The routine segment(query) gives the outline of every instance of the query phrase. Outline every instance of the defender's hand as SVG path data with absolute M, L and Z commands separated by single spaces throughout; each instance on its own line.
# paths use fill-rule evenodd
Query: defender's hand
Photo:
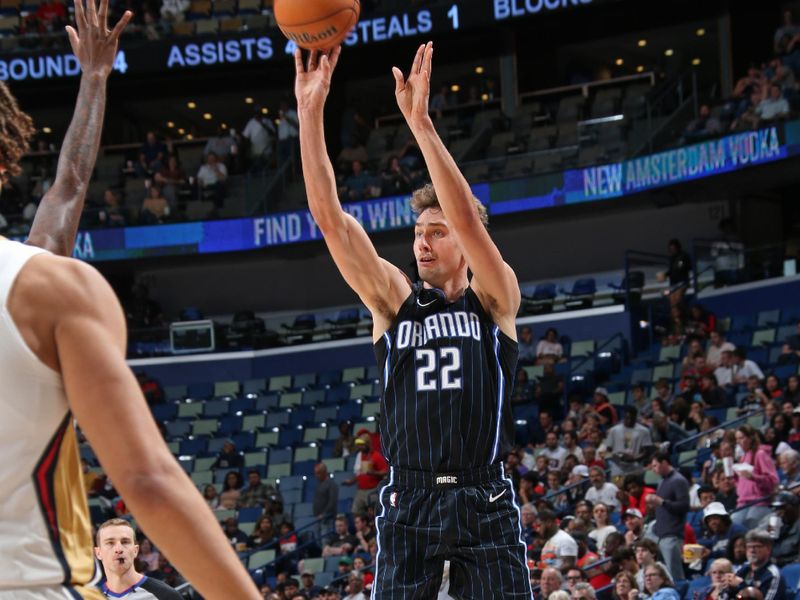
M 341 52 L 341 45 L 325 53 L 315 50 L 310 52 L 307 65 L 303 65 L 302 54 L 299 48 L 295 50 L 295 62 L 296 70 L 295 93 L 297 101 L 298 110 L 319 109 L 323 107 L 330 88 L 331 78 Z
M 414 58 L 408 78 L 404 78 L 402 71 L 394 66 L 392 70 L 396 83 L 395 95 L 401 112 L 409 125 L 422 123 L 429 119 L 429 110 L 430 78 L 432 67 L 432 60 L 433 48 L 432 41 L 420 46 Z
M 95 0 L 75 0 L 75 21 L 77 30 L 71 26 L 65 26 L 72 49 L 80 64 L 82 72 L 87 75 L 98 75 L 106 78 L 112 71 L 116 57 L 119 37 L 133 15 L 129 10 L 125 12 L 112 31 L 108 30 L 108 0 L 100 0 L 99 11 L 95 4 Z

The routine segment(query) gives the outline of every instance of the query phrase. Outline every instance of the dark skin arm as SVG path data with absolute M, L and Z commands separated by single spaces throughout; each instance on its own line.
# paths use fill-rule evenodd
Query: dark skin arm
M 76 108 L 64 140 L 53 185 L 43 198 L 36 214 L 27 243 L 63 256 L 71 255 L 91 175 L 96 161 L 104 119 L 106 100 L 106 82 L 113 68 L 120 34 L 133 15 L 127 10 L 112 31 L 107 26 L 108 0 L 101 0 L 98 10 L 94 0 L 87 0 L 85 9 L 82 0 L 75 0 L 75 18 L 77 30 L 70 26 L 66 27 L 72 49 L 81 66 L 82 73 Z

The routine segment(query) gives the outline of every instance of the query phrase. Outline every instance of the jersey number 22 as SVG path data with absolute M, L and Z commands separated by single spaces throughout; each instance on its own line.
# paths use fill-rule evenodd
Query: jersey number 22
M 450 390 L 461 389 L 462 385 L 461 370 L 461 354 L 459 349 L 454 347 L 442 347 L 437 350 L 431 349 L 417 349 L 415 353 L 416 366 L 416 384 L 417 392 L 430 392 L 440 390 Z

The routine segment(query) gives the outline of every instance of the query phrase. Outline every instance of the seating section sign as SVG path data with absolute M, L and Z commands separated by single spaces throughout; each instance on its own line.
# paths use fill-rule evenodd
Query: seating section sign
M 777 161 L 800 154 L 800 120 L 724 137 L 620 162 L 519 179 L 472 185 L 473 194 L 487 206 L 490 215 L 518 213 L 572 204 L 610 200 L 634 195 L 641 192 L 735 171 L 745 168 Z M 256 250 L 289 244 L 320 241 L 321 235 L 308 209 L 239 219 L 80 231 L 73 256 L 86 261 L 105 261 L 176 255 L 204 254 Z M 409 203 L 410 196 L 395 196 L 342 205 L 344 209 L 360 222 L 369 233 L 411 228 L 416 220 Z

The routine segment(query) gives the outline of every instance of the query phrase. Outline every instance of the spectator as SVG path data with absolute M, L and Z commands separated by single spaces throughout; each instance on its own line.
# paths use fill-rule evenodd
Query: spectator
M 212 510 L 217 510 L 219 503 L 219 497 L 217 493 L 216 487 L 212 484 L 207 484 L 204 489 L 203 496 L 206 501 L 208 505 Z
M 652 460 L 651 469 L 662 478 L 655 494 L 647 497 L 648 507 L 655 509 L 655 520 L 652 532 L 658 539 L 658 546 L 673 581 L 684 579 L 682 560 L 682 550 L 684 535 L 684 527 L 689 509 L 689 485 L 685 478 L 674 469 L 671 463 L 671 455 L 665 452 L 657 452 Z
M 584 582 L 580 582 L 575 585 L 573 591 L 572 590 L 571 600 L 596 600 L 596 594 L 594 588 L 588 583 Z
M 307 600 L 314 598 L 320 595 L 323 588 L 315 584 L 315 574 L 305 569 L 301 574 L 301 583 L 302 583 L 300 591 Z
M 380 188 L 375 185 L 375 179 L 366 169 L 363 162 L 359 160 L 354 160 L 351 164 L 351 174 L 346 178 L 345 183 L 348 199 L 354 201 L 377 197 L 380 193 Z
M 713 373 L 707 373 L 702 376 L 701 383 L 701 393 L 703 401 L 705 405 L 712 408 L 723 407 L 728 404 L 727 396 L 723 390 L 719 387 L 716 375 Z
M 783 24 L 775 31 L 774 38 L 774 50 L 776 54 L 781 54 L 785 53 L 790 42 L 794 38 L 800 33 L 800 26 L 793 23 L 793 14 L 791 10 L 783 10 Z
M 589 477 L 591 484 L 585 495 L 585 499 L 591 503 L 602 502 L 614 510 L 619 509 L 620 503 L 617 497 L 618 487 L 613 483 L 606 481 L 605 471 L 599 467 L 593 467 L 589 469 Z
M 704 547 L 703 560 L 715 560 L 727 556 L 729 543 L 734 536 L 746 533 L 746 529 L 738 524 L 734 524 L 728 512 L 720 502 L 715 501 L 708 504 L 703 511 L 703 529 L 704 536 L 697 539 L 698 543 Z
M 357 483 L 357 489 L 352 505 L 351 512 L 357 514 L 366 512 L 370 502 L 370 495 L 374 493 L 380 482 L 389 470 L 388 465 L 379 450 L 372 450 L 372 438 L 368 432 L 362 432 L 356 440 L 356 446 L 360 451 L 356 456 L 354 468 L 354 476 L 343 483 L 349 486 Z
M 536 600 L 544 599 L 548 599 L 552 593 L 561 590 L 563 583 L 562 573 L 557 568 L 547 567 L 542 570 L 540 581 L 540 586 L 539 595 L 536 596 Z
M 770 510 L 767 501 L 762 501 L 746 508 L 744 507 L 772 493 L 779 482 L 774 462 L 770 455 L 770 450 L 768 446 L 762 445 L 760 433 L 750 425 L 741 425 L 736 432 L 736 442 L 743 452 L 741 459 L 734 468 L 734 477 L 736 482 L 738 501 L 737 508 L 741 509 L 734 513 L 733 518 L 735 522 L 752 530 Z
M 761 369 L 754 361 L 747 359 L 745 348 L 736 348 L 732 354 L 732 359 L 733 383 L 745 383 L 748 377 L 755 376 L 760 380 L 764 380 L 764 375 Z
M 355 551 L 367 553 L 369 552 L 369 544 L 371 541 L 376 539 L 376 533 L 367 514 L 357 514 L 354 516 L 355 536 L 358 540 L 359 544 Z
M 784 403 L 789 402 L 796 408 L 800 403 L 800 376 L 796 375 L 790 375 L 787 379 L 786 387 L 783 395 L 784 399 Z
M 287 520 L 280 525 L 280 535 L 279 544 L 280 554 L 284 556 L 293 553 L 297 548 L 298 542 L 298 538 L 296 533 L 294 524 L 291 521 Z
M 161 188 L 156 185 L 150 185 L 142 205 L 138 220 L 140 225 L 146 225 L 161 224 L 169 216 L 170 212 L 168 203 L 161 193 Z
M 64 4 L 57 0 L 44 0 L 37 8 L 34 14 L 35 18 L 38 23 L 40 33 L 58 33 L 62 27 L 67 24 L 67 10 Z
M 723 592 L 725 591 L 727 585 L 728 575 L 733 574 L 733 566 L 729 560 L 725 558 L 718 558 L 712 561 L 708 569 L 708 576 L 710 579 L 710 584 L 698 592 L 692 600 L 723 600 L 724 596 Z
M 563 346 L 558 340 L 558 333 L 556 329 L 551 327 L 546 330 L 545 335 L 538 343 L 536 349 L 537 363 L 550 362 L 558 362 L 562 360 L 563 356 Z
M 610 403 L 607 389 L 603 387 L 597 387 L 594 392 L 593 399 L 595 413 L 599 416 L 601 425 L 606 426 L 614 426 L 617 422 L 617 413 L 615 408 Z
M 166 145 L 157 139 L 155 132 L 149 131 L 146 135 L 146 139 L 140 150 L 137 173 L 140 175 L 151 175 L 160 170 L 164 163 L 167 153 L 167 149 Z
M 624 510 L 628 508 L 636 508 L 643 514 L 647 513 L 646 498 L 651 494 L 655 494 L 656 490 L 645 485 L 642 475 L 632 473 L 625 476 L 623 483 L 623 488 L 618 492 L 617 497 L 620 502 L 620 510 Z
M 771 562 L 770 558 L 773 545 L 773 540 L 766 530 L 752 530 L 745 537 L 747 562 L 737 570 L 735 575 L 728 577 L 728 587 L 726 591 L 729 597 L 736 597 L 737 593 L 747 587 L 752 586 L 761 591 L 765 600 L 783 600 L 786 596 L 786 586 L 778 568 Z
M 401 164 L 398 156 L 394 155 L 388 159 L 385 169 L 381 172 L 381 192 L 383 196 L 405 195 L 411 191 L 411 176 L 407 169 Z
M 197 175 L 198 184 L 204 198 L 209 197 L 213 198 L 217 207 L 221 206 L 225 196 L 225 186 L 228 176 L 228 170 L 224 163 L 218 160 L 218 156 L 215 153 L 211 152 L 206 155 L 206 161 L 199 169 Z
M 644 419 L 649 419 L 652 415 L 652 411 L 650 403 L 646 395 L 645 386 L 640 383 L 635 383 L 629 387 L 630 396 L 629 401 L 629 405 L 636 408 L 637 414 Z
M 723 350 L 720 355 L 720 359 L 719 364 L 714 371 L 714 374 L 717 380 L 718 385 L 724 388 L 728 388 L 733 385 L 734 369 L 733 350 Z
M 518 337 L 519 357 L 518 361 L 520 365 L 533 365 L 536 361 L 536 345 L 534 342 L 533 332 L 530 326 L 525 325 L 520 328 Z
M 539 534 L 542 539 L 546 540 L 541 552 L 541 563 L 543 567 L 551 567 L 565 573 L 576 564 L 578 553 L 578 545 L 569 534 L 558 527 L 555 512 L 545 509 L 540 511 L 538 515 L 537 528 Z M 561 583 L 559 580 L 559 588 Z
M 622 515 L 622 521 L 626 529 L 624 536 L 626 544 L 630 546 L 641 540 L 644 534 L 644 519 L 643 514 L 639 509 L 631 507 L 626 509 Z
M 238 505 L 243 485 L 242 477 L 238 471 L 231 471 L 226 474 L 222 491 L 219 498 L 219 508 L 227 510 L 231 509 L 235 509 Z
M 353 571 L 349 576 L 347 585 L 345 591 L 347 595 L 343 597 L 343 600 L 366 600 L 366 596 L 363 594 L 364 586 L 364 582 L 363 575 L 357 572 Z
M 98 212 L 98 221 L 101 226 L 106 227 L 123 227 L 127 225 L 129 217 L 126 209 L 121 206 L 121 201 L 119 192 L 110 188 L 105 190 L 103 198 L 103 205 Z
M 530 444 L 535 447 L 544 445 L 546 440 L 547 434 L 552 432 L 558 434 L 559 430 L 557 425 L 555 423 L 551 412 L 547 409 L 540 408 L 537 422 L 533 425 L 530 437 Z
M 556 373 L 554 364 L 551 362 L 546 362 L 543 366 L 543 373 L 538 378 L 535 395 L 541 410 L 545 410 L 556 417 L 562 414 L 561 408 L 564 388 L 564 378 L 560 375 Z
M 248 540 L 248 535 L 241 530 L 238 525 L 238 520 L 234 517 L 230 517 L 225 520 L 224 529 L 225 534 L 233 548 L 237 551 L 242 551 L 246 549 Z
M 738 283 L 740 279 L 740 275 L 745 263 L 744 245 L 735 230 L 732 219 L 727 218 L 720 220 L 719 229 L 721 234 L 720 238 L 712 243 L 710 252 L 714 262 L 714 286 L 717 288 Z M 717 366 L 718 359 L 713 366 Z
M 638 592 L 638 586 L 633 576 L 629 573 L 623 570 L 616 574 L 613 583 L 612 600 L 629 600 L 632 591 Z
M 781 483 L 784 487 L 788 488 L 796 486 L 800 483 L 800 453 L 794 449 L 790 449 L 780 454 L 778 458 L 778 462 L 781 472 Z
M 251 169 L 255 171 L 260 170 L 270 163 L 273 153 L 273 148 L 276 131 L 274 124 L 270 119 L 263 116 L 261 108 L 257 108 L 255 112 L 247 122 L 242 133 L 243 138 L 247 140 L 248 144 L 248 158 Z
M 733 475 L 726 475 L 723 471 L 719 471 L 718 480 L 716 501 L 722 503 L 726 510 L 731 513 L 735 510 L 738 504 L 738 497 L 736 481 Z
M 645 538 L 633 544 L 632 547 L 634 551 L 635 560 L 638 567 L 635 575 L 637 586 L 644 590 L 646 568 L 658 562 L 659 556 L 659 551 L 656 542 L 649 538 Z M 672 577 L 667 569 L 667 576 L 672 582 Z M 664 564 L 659 562 L 662 566 Z
M 758 529 L 766 530 L 774 541 L 771 556 L 772 561 L 780 567 L 800 562 L 800 517 L 800 497 L 788 491 L 781 491 L 774 496 L 771 506 L 774 512 L 765 517 L 758 525 Z
M 171 212 L 177 211 L 177 201 L 179 191 L 188 185 L 188 179 L 178 159 L 174 154 L 170 154 L 165 165 L 155 174 L 154 179 L 157 184 L 161 187 L 163 195 L 167 199 Z
M 684 370 L 682 374 L 682 380 L 680 385 L 681 389 L 685 391 L 688 386 L 688 379 L 699 380 L 702 376 L 714 372 L 711 368 L 706 365 L 705 358 L 701 351 Z M 689 401 L 692 399 L 686 395 L 685 395 Z
M 783 95 L 780 85 L 776 84 L 771 84 L 765 90 L 765 94 L 763 98 L 756 107 L 756 112 L 759 120 L 755 122 L 756 126 L 761 126 L 764 122 L 768 122 L 789 117 L 790 109 L 789 103 Z
M 534 398 L 535 388 L 535 384 L 529 380 L 527 371 L 522 367 L 517 369 L 514 386 L 511 398 L 512 404 L 529 404 Z
M 669 579 L 669 574 L 665 567 L 658 563 L 654 563 L 645 568 L 644 579 L 644 589 L 647 593 L 646 596 L 653 600 L 680 600 L 680 597 L 674 588 L 674 584 Z
M 566 449 L 559 445 L 558 436 L 554 431 L 551 431 L 546 434 L 545 443 L 545 447 L 539 453 L 548 459 L 548 469 L 556 471 L 560 471 L 568 454 Z
M 322 557 L 349 555 L 357 546 L 359 540 L 349 533 L 347 518 L 343 515 L 338 515 L 335 520 L 335 530 L 333 538 L 323 546 Z
M 686 327 L 686 333 L 698 340 L 704 340 L 716 327 L 716 318 L 714 314 L 703 307 L 699 304 L 695 303 L 690 307 Z
M 292 162 L 292 169 L 294 172 L 296 161 L 296 156 L 298 147 L 299 131 L 299 123 L 297 114 L 295 110 L 289 106 L 288 102 L 284 101 L 280 105 L 279 113 L 277 122 L 278 138 L 278 158 L 281 165 L 288 160 Z
M 711 110 L 708 104 L 702 104 L 699 109 L 699 113 L 697 118 L 689 122 L 684 133 L 685 140 L 690 143 L 722 133 L 722 126 L 719 119 L 711 115 Z
M 333 453 L 334 457 L 346 457 L 356 452 L 355 438 L 352 434 L 351 430 L 352 424 L 348 421 L 343 421 L 339 423 L 339 429 L 340 435 L 335 442 Z
M 615 526 L 610 523 L 609 506 L 602 502 L 596 502 L 592 509 L 592 513 L 594 520 L 594 528 L 589 532 L 588 536 L 595 541 L 597 549 L 602 551 L 607 536 L 611 533 L 617 530 Z
M 175 24 L 183 22 L 185 18 L 185 14 L 190 5 L 190 0 L 162 0 L 160 10 L 161 18 L 166 22 L 170 24 Z
M 670 285 L 668 292 L 671 306 L 678 306 L 682 304 L 686 290 L 689 286 L 691 270 L 691 260 L 689 256 L 682 248 L 680 241 L 676 239 L 671 239 L 668 243 L 668 252 L 669 258 L 668 269 L 666 275 Z
M 429 103 L 429 112 L 437 119 L 441 119 L 443 110 L 448 107 L 449 103 L 448 98 L 449 94 L 449 90 L 446 85 L 442 85 L 437 93 L 431 96 Z
M 571 594 L 574 590 L 577 584 L 586 581 L 583 571 L 579 568 L 570 568 L 567 572 L 564 578 L 566 585 L 566 591 Z
M 259 548 L 268 544 L 277 538 L 278 533 L 274 527 L 272 519 L 268 515 L 264 515 L 258 519 L 252 533 L 248 538 L 247 543 L 248 548 Z
M 654 412 L 652 423 L 651 435 L 654 443 L 659 444 L 667 444 L 671 447 L 689 436 L 688 432 L 681 426 L 666 417 L 665 413 L 659 412 Z
M 255 469 L 248 470 L 248 486 L 242 493 L 239 502 L 239 508 L 250 508 L 263 505 L 270 496 L 279 496 L 279 492 L 271 485 L 266 484 L 262 482 L 259 471 Z
M 314 476 L 319 482 L 314 492 L 314 496 L 312 506 L 314 517 L 320 520 L 320 524 L 321 533 L 326 532 L 333 527 L 333 521 L 336 511 L 338 503 L 338 487 L 336 483 L 330 476 L 324 462 L 318 462 L 314 468 Z
M 229 131 L 220 125 L 217 129 L 216 133 L 208 138 L 203 151 L 204 155 L 214 154 L 220 163 L 229 163 L 229 158 L 232 154 L 232 150 L 235 145 L 235 138 L 231 135 Z
M 787 337 L 782 348 L 782 354 L 780 358 L 781 363 L 797 362 L 800 361 L 800 321 L 797 322 L 797 332 Z
M 243 455 L 236 451 L 235 443 L 230 439 L 226 440 L 221 449 L 216 460 L 211 467 L 213 470 L 220 469 L 235 469 L 243 467 L 244 463 Z
M 661 401 L 663 405 L 662 413 L 667 407 L 671 405 L 673 398 L 670 382 L 665 378 L 659 378 L 654 385 L 656 393 L 655 397 Z M 651 415 L 652 417 L 652 410 Z
M 635 406 L 629 406 L 626 411 L 622 422 L 615 425 L 609 429 L 605 440 L 600 450 L 601 455 L 605 456 L 605 452 L 610 452 L 614 460 L 629 464 L 641 460 L 644 449 L 652 445 L 652 441 L 649 429 L 636 422 L 638 412 Z M 622 469 L 625 470 L 625 464 Z

